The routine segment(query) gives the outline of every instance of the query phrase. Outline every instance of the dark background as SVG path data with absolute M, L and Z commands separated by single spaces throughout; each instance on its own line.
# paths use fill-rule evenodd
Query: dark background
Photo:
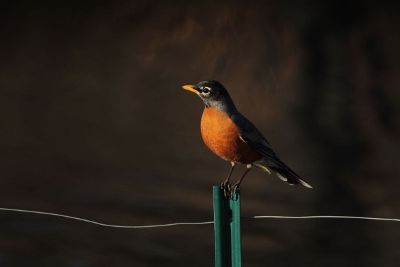
M 399 197 L 400 175 L 399 147 L 400 46 L 398 9 L 395 2 L 351 1 L 306 1 L 302 4 L 291 1 L 229 1 L 225 2 L 203 1 L 80 1 L 26 2 L 4 1 L 0 10 L 0 206 L 63 213 L 115 224 L 155 224 L 172 222 L 212 220 L 211 185 L 220 182 L 230 166 L 210 153 L 200 140 L 199 127 L 202 104 L 197 97 L 180 89 L 181 85 L 207 79 L 218 79 L 229 89 L 238 107 L 267 137 L 281 157 L 314 186 L 314 190 L 290 186 L 257 170 L 252 171 L 242 187 L 242 215 L 340 215 L 400 217 Z M 136 230 L 110 229 L 59 218 L 0 211 L 0 266 L 48 266 L 75 267 L 98 266 L 213 266 L 213 240 L 212 225 Z M 243 222 L 243 266 L 398 266 L 400 259 L 400 225 L 396 223 L 334 220 L 254 220 Z

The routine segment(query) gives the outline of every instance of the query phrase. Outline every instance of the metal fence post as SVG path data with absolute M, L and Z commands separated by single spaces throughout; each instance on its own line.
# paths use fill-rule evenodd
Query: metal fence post
M 226 199 L 220 186 L 213 186 L 214 223 L 215 249 L 215 267 L 241 267 L 241 250 L 240 227 L 240 194 L 238 190 L 230 199 Z
M 241 191 L 237 190 L 229 201 L 230 209 L 231 209 L 232 217 L 230 224 L 231 238 L 231 257 L 232 267 L 241 267 L 241 238 L 240 215 L 240 192 Z

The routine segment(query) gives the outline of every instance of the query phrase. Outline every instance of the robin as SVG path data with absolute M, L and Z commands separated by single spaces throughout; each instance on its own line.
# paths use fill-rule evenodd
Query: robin
M 235 190 L 238 190 L 244 178 L 253 166 L 260 168 L 269 174 L 274 171 L 277 177 L 291 185 L 300 184 L 308 188 L 313 188 L 282 161 L 279 158 L 273 150 L 270 144 L 253 124 L 237 110 L 233 101 L 228 92 L 222 84 L 213 80 L 199 82 L 197 85 L 184 85 L 182 88 L 198 95 L 203 101 L 205 105 L 201 120 L 201 135 L 204 142 L 211 151 L 223 159 L 230 162 L 231 166 L 228 175 L 221 184 L 221 186 L 226 196 L 230 196 Z M 246 164 L 246 169 L 242 176 L 231 186 L 230 179 L 234 169 L 237 164 Z

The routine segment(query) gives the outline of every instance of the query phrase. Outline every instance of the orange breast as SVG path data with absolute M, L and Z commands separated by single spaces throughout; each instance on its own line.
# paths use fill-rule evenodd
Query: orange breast
M 208 147 L 212 151 L 217 155 L 225 160 L 248 164 L 253 162 L 261 158 L 260 154 L 240 139 L 240 133 L 238 128 L 226 113 L 219 111 L 215 109 L 206 107 L 204 110 L 201 121 L 201 133 L 203 141 Z

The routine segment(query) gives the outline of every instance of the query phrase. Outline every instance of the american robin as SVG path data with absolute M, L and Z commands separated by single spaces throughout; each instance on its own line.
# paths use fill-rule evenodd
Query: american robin
M 300 184 L 308 188 L 313 188 L 285 164 L 279 158 L 273 150 L 270 144 L 253 124 L 237 110 L 231 97 L 228 92 L 222 84 L 213 80 L 199 82 L 197 85 L 184 85 L 183 89 L 187 90 L 196 94 L 202 99 L 205 105 L 201 120 L 201 135 L 204 142 L 210 150 L 223 159 L 232 163 L 227 178 L 220 184 L 227 196 L 239 188 L 244 178 L 253 166 L 259 167 L 268 173 L 274 172 L 277 177 L 291 185 Z M 240 179 L 231 186 L 230 180 L 233 170 L 238 163 L 242 164 L 246 164 L 246 169 Z

